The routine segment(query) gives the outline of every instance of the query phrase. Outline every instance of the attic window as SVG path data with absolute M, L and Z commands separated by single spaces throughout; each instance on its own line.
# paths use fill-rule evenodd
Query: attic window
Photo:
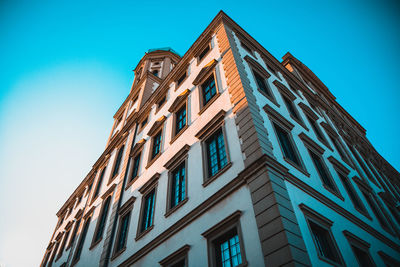
M 187 76 L 186 72 L 184 72 L 177 81 L 177 85 L 179 86 L 186 78 Z
M 198 60 L 199 62 L 207 55 L 210 50 L 210 45 L 207 45 L 200 54 L 199 53 Z

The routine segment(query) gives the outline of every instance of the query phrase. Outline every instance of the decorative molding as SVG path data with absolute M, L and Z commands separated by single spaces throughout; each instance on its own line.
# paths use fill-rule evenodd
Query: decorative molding
M 318 154 L 323 155 L 325 151 L 325 150 L 309 137 L 303 132 L 301 132 L 298 136 L 303 142 L 306 147 L 314 151 Z
M 214 70 L 215 67 L 218 62 L 214 59 L 213 59 L 202 68 L 199 73 L 193 81 L 192 84 L 196 86 L 199 84 L 208 77 L 210 73 Z
M 226 113 L 226 111 L 222 110 L 220 110 L 206 125 L 195 134 L 195 137 L 201 140 L 202 140 L 209 136 L 217 129 L 222 125 L 224 124 L 224 120 Z
M 334 168 L 338 171 L 342 173 L 346 176 L 350 173 L 350 170 L 341 163 L 335 158 L 333 156 L 329 156 L 328 159 L 332 164 Z
M 172 169 L 184 159 L 187 155 L 189 150 L 190 150 L 190 146 L 187 144 L 185 144 L 168 162 L 164 164 L 164 167 L 169 170 Z
M 160 176 L 160 173 L 156 172 L 144 185 L 137 190 L 142 194 L 145 194 L 148 190 L 152 189 L 157 183 Z
M 190 90 L 189 89 L 185 89 L 180 95 L 179 94 L 176 98 L 168 110 L 168 111 L 172 113 L 176 111 L 186 100 L 189 94 L 190 94 Z
M 163 124 L 166 119 L 166 116 L 162 115 L 164 116 L 161 116 L 156 122 L 155 121 L 153 125 L 149 130 L 147 134 L 150 136 L 152 136 L 156 134 L 158 129 L 161 127 L 162 127 Z
M 269 105 L 267 103 L 263 108 L 264 110 L 267 114 L 270 119 L 276 122 L 281 126 L 286 128 L 287 130 L 291 131 L 294 127 L 294 125 L 285 118 Z
M 137 142 L 131 150 L 130 155 L 131 156 L 136 156 L 143 148 L 146 141 L 146 140 L 142 138 L 142 139 Z

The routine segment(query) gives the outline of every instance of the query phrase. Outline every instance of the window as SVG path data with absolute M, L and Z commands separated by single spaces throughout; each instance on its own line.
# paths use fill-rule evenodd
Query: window
M 380 256 L 384 263 L 386 267 L 396 267 L 400 266 L 400 261 L 397 260 L 390 256 L 384 252 L 382 251 L 378 251 L 379 256 Z
M 93 195 L 92 200 L 93 200 L 99 195 L 102 183 L 106 169 L 106 167 L 104 167 L 100 174 L 96 187 L 96 188 Z
M 227 218 L 201 235 L 208 239 L 208 244 L 209 266 L 239 266 L 246 265 L 247 263 L 245 256 L 242 236 L 240 228 L 240 222 L 239 220 L 241 215 L 241 211 L 237 211 L 231 215 Z
M 153 137 L 152 148 L 151 155 L 151 159 L 153 159 L 160 153 L 161 149 L 161 136 L 162 132 L 161 130 Z
M 266 81 L 257 71 L 253 70 L 253 73 L 259 90 L 266 94 L 267 96 L 272 97 L 269 86 L 268 85 Z
M 142 219 L 140 231 L 143 232 L 149 229 L 153 224 L 154 209 L 155 195 L 155 189 L 152 190 L 152 191 L 147 194 L 144 198 L 144 205 L 142 213 Z
M 146 125 L 148 121 L 148 116 L 147 116 L 141 121 L 140 128 L 141 129 L 143 129 Z
M 240 43 L 243 48 L 250 54 L 254 56 L 254 55 L 253 51 L 248 45 L 241 41 Z
M 129 177 L 129 181 L 132 181 L 133 180 L 138 176 L 139 168 L 141 153 L 140 153 L 134 158 L 132 174 L 130 178 Z
M 214 242 L 217 266 L 239 266 L 242 262 L 240 247 L 239 239 L 236 228 L 234 228 L 216 240 Z
M 153 74 L 158 77 L 159 73 L 159 71 L 160 70 L 156 69 L 152 71 L 152 75 Z
M 301 163 L 298 154 L 297 154 L 294 146 L 293 145 L 289 132 L 288 132 L 279 126 L 275 123 L 273 123 L 278 139 L 280 145 L 283 153 L 284 157 L 285 158 L 289 160 L 293 163 L 300 167 L 301 167 Z
M 207 55 L 210 50 L 210 45 L 207 45 L 202 51 L 199 55 L 198 58 L 198 62 L 199 62 Z
M 186 105 L 184 105 L 177 111 L 176 116 L 175 134 L 176 136 L 186 125 L 186 118 L 187 120 L 186 111 Z
M 119 173 L 119 171 L 123 155 L 124 149 L 124 145 L 122 145 L 122 146 L 119 150 L 117 154 L 116 160 L 114 164 L 114 168 L 113 171 L 111 180 L 112 179 Z
M 177 86 L 181 85 L 186 78 L 187 77 L 187 73 L 185 72 L 178 78 L 177 82 Z
M 62 255 L 65 248 L 66 243 L 68 239 L 70 233 L 70 229 L 69 229 L 65 232 L 64 237 L 64 238 L 61 245 L 59 253 L 57 258 L 61 258 Z
M 331 229 L 333 222 L 320 214 L 316 212 L 304 204 L 300 204 L 299 207 L 303 211 L 306 220 L 309 227 L 310 232 L 313 239 L 317 254 L 320 259 L 334 265 L 343 265 L 343 261 L 335 241 L 332 234 Z
M 333 238 L 329 230 L 324 227 L 323 227 L 312 221 L 309 221 L 309 226 L 311 230 L 312 236 L 319 256 L 323 258 L 329 259 L 331 261 L 338 263 L 340 263 L 340 260 L 339 255 L 335 247 L 334 243 Z
M 184 162 L 176 168 L 172 173 L 172 180 L 171 195 L 171 199 L 170 208 L 172 208 L 176 206 L 186 198 L 186 169 L 185 162 Z
M 332 143 L 334 147 L 340 155 L 341 159 L 350 165 L 348 159 L 344 150 L 338 139 L 339 138 L 335 138 L 329 134 L 328 133 L 329 138 L 330 138 Z
M 287 97 L 283 95 L 282 96 L 282 97 L 289 112 L 290 116 L 294 119 L 298 121 L 301 121 L 301 119 L 296 108 L 295 107 L 294 103 Z
M 362 190 L 362 193 L 365 198 L 367 201 L 371 209 L 378 221 L 382 228 L 390 232 L 390 229 L 388 224 L 384 216 L 379 209 L 374 199 L 373 198 L 371 193 L 366 191 Z
M 376 266 L 371 257 L 369 252 L 370 244 L 369 244 L 355 235 L 345 230 L 343 232 L 348 241 L 353 252 L 356 258 L 359 265 L 359 266 L 366 267 L 374 267 Z
M 99 217 L 98 223 L 96 227 L 96 231 L 95 231 L 92 243 L 92 247 L 94 247 L 102 238 L 105 226 L 109 208 L 111 200 L 111 196 L 107 197 L 103 204 Z
M 166 100 L 166 96 L 163 97 L 158 101 L 157 106 L 158 110 L 161 106 L 162 107 Z
M 91 219 L 91 217 L 88 217 L 85 221 L 78 243 L 72 263 L 73 264 L 79 261 L 81 255 L 85 240 L 89 227 Z
M 206 81 L 201 84 L 202 95 L 203 101 L 203 106 L 205 106 L 217 93 L 216 85 L 215 80 L 213 75 L 211 75 Z
M 325 139 L 321 130 L 318 124 L 317 125 L 317 121 L 311 118 L 310 116 L 306 115 L 307 119 L 309 120 L 310 124 L 314 131 L 318 139 L 324 143 L 325 143 Z
M 57 253 L 58 248 L 60 243 L 60 240 L 57 240 L 54 246 L 54 249 L 51 257 L 49 261 L 49 266 L 52 266 L 52 264 Z
M 227 160 L 227 156 L 225 146 L 224 136 L 221 128 L 206 140 L 207 157 L 208 169 L 207 167 L 208 173 L 208 177 L 211 177 L 218 173 L 220 170 L 226 166 L 228 162 Z
M 329 174 L 323 161 L 322 157 L 318 155 L 311 150 L 310 149 L 308 150 L 313 162 L 316 169 L 324 185 L 325 186 L 329 189 L 335 192 L 338 192 L 338 190 L 333 180 Z
M 347 176 L 344 175 L 339 172 L 337 172 L 340 179 L 352 202 L 356 209 L 364 213 L 366 212 L 365 209 L 365 208 L 360 199 L 353 186 Z
M 71 238 L 67 247 L 68 250 L 73 244 L 75 240 L 77 233 L 77 231 L 79 227 L 81 220 L 80 218 L 78 221 L 76 221 L 73 232 L 72 233 Z
M 127 214 L 123 215 L 120 221 L 115 247 L 115 253 L 117 253 L 121 251 L 121 250 L 125 248 L 127 239 L 129 224 L 131 215 L 131 211 L 130 210 Z

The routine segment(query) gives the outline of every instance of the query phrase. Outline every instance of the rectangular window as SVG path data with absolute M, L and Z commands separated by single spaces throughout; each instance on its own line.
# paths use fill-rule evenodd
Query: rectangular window
M 338 175 L 342 183 L 350 198 L 350 199 L 355 207 L 357 209 L 360 211 L 366 213 L 365 208 L 357 194 L 353 186 L 347 176 L 345 176 L 342 174 L 338 172 Z
M 253 70 L 253 73 L 259 90 L 263 92 L 270 97 L 272 97 L 271 94 L 269 87 L 266 81 L 257 71 Z
M 243 241 L 240 224 L 241 211 L 237 211 L 232 214 L 202 234 L 207 239 L 209 262 L 208 266 L 247 266 L 247 260 L 244 252 Z
M 214 241 L 214 244 L 216 259 L 217 266 L 237 266 L 242 264 L 242 260 L 241 253 L 239 238 L 236 228 L 234 228 Z
M 220 129 L 210 137 L 206 140 L 207 157 L 208 167 L 208 177 L 211 177 L 218 173 L 222 168 L 226 166 L 228 162 L 226 152 L 224 138 L 223 134 L 222 129 Z
M 274 123 L 273 123 L 277 136 L 285 158 L 286 158 L 298 166 L 301 167 L 301 163 L 299 158 L 296 152 L 290 137 L 289 133 L 276 124 Z
M 152 150 L 151 155 L 151 159 L 153 159 L 160 153 L 161 147 L 161 137 L 162 131 L 160 131 L 153 137 Z
M 306 115 L 307 119 L 309 120 L 310 124 L 314 131 L 317 137 L 320 141 L 325 142 L 325 139 L 323 134 L 318 124 L 317 125 L 317 121 L 311 118 L 310 116 Z
M 148 116 L 142 120 L 141 125 L 141 129 L 143 129 L 147 123 L 148 121 Z
M 339 192 L 338 191 L 333 180 L 330 176 L 322 160 L 321 156 L 319 156 L 312 151 L 310 150 L 308 150 L 313 162 L 322 181 L 324 185 L 328 187 L 330 189 L 335 192 Z
M 68 239 L 70 233 L 70 229 L 66 231 L 64 237 L 64 238 L 62 242 L 58 256 L 58 258 L 62 258 L 61 257 L 65 248 L 66 243 Z
M 198 62 L 199 62 L 207 55 L 210 50 L 210 45 L 207 45 L 199 55 L 198 58 Z
M 92 242 L 92 246 L 93 246 L 99 242 L 102 238 L 105 226 L 109 208 L 111 200 L 111 196 L 107 197 L 103 204 L 102 209 L 100 213 L 98 223 L 97 228 L 95 232 L 94 237 Z
M 326 228 L 314 222 L 315 221 L 308 220 L 309 225 L 312 235 L 318 254 L 322 259 L 326 259 L 333 262 L 340 264 L 341 264 L 341 260 L 339 254 L 339 253 L 335 245 L 331 232 Z
M 134 159 L 133 165 L 133 169 L 132 174 L 129 180 L 130 181 L 134 180 L 138 175 L 139 171 L 140 161 L 141 153 L 139 153 Z
M 211 75 L 205 82 L 201 84 L 202 93 L 203 99 L 203 106 L 207 104 L 216 94 L 217 92 L 215 80 L 213 75 Z
M 130 211 L 124 215 L 123 216 L 120 221 L 117 239 L 116 238 L 115 250 L 115 254 L 119 252 L 125 248 L 128 234 L 129 224 L 131 215 L 131 211 Z
M 161 98 L 157 104 L 158 110 L 161 106 L 162 107 L 166 100 L 166 96 L 165 96 Z
M 49 262 L 49 266 L 52 266 L 52 264 L 57 253 L 58 248 L 60 243 L 59 239 L 58 241 L 56 241 L 54 248 L 53 253 L 51 257 Z
M 96 188 L 93 195 L 92 199 L 94 199 L 99 195 L 102 183 L 106 169 L 106 167 L 104 167 L 100 174 L 96 187 Z
M 374 267 L 376 266 L 373 262 L 370 255 L 367 251 L 364 250 L 359 248 L 360 247 L 354 246 L 352 245 L 351 247 L 353 251 L 358 263 L 359 263 L 359 266 L 368 267 Z
M 77 247 L 75 253 L 74 257 L 72 262 L 75 263 L 80 260 L 80 256 L 82 252 L 85 240 L 89 227 L 91 219 L 91 217 L 90 217 L 88 218 L 87 218 L 83 227 L 83 229 L 81 233 Z
M 362 193 L 365 198 L 367 201 L 371 209 L 375 216 L 378 220 L 379 224 L 381 225 L 383 229 L 390 232 L 390 229 L 388 224 L 386 220 L 381 212 L 378 207 L 375 201 L 370 193 L 362 190 Z
M 336 149 L 340 156 L 342 160 L 348 163 L 348 159 L 344 150 L 340 143 L 340 141 L 336 138 L 335 138 L 328 134 L 329 138 L 330 138 L 333 145 L 335 149 Z
M 186 78 L 187 77 L 187 73 L 185 71 L 185 73 L 181 75 L 177 81 L 177 86 L 178 86 L 183 83 L 183 82 Z
M 154 189 L 144 197 L 144 205 L 142 213 L 141 232 L 143 232 L 145 231 L 153 225 L 154 208 L 155 196 L 155 189 Z
M 176 113 L 176 120 L 175 131 L 175 135 L 177 135 L 186 125 L 186 105 L 183 105 Z
M 79 227 L 81 220 L 80 218 L 79 220 L 75 222 L 75 224 L 74 229 L 72 233 L 71 238 L 67 247 L 67 249 L 71 247 L 73 244 L 75 240 L 77 233 L 77 231 Z
M 124 144 L 119 150 L 117 156 L 114 167 L 112 177 L 113 179 L 119 172 L 119 171 L 122 159 L 124 150 Z
M 172 180 L 171 195 L 171 199 L 170 208 L 172 208 L 176 206 L 186 198 L 186 173 L 185 162 L 184 162 L 176 168 L 172 173 Z
M 288 110 L 290 115 L 296 120 L 301 121 L 300 117 L 297 110 L 296 109 L 294 103 L 290 99 L 283 95 L 282 96 L 282 97 Z

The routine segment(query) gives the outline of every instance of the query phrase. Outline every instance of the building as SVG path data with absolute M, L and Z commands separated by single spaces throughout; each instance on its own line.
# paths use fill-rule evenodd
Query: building
M 182 58 L 171 49 L 149 50 L 134 69 L 135 77 L 131 91 L 114 116 L 115 121 L 105 150 L 84 179 L 57 213 L 59 220 L 43 258 L 42 266 L 281 266 L 358 266 L 400 266 L 400 174 L 378 154 L 366 137 L 365 129 L 340 106 L 328 89 L 306 66 L 288 52 L 280 62 L 221 10 Z

